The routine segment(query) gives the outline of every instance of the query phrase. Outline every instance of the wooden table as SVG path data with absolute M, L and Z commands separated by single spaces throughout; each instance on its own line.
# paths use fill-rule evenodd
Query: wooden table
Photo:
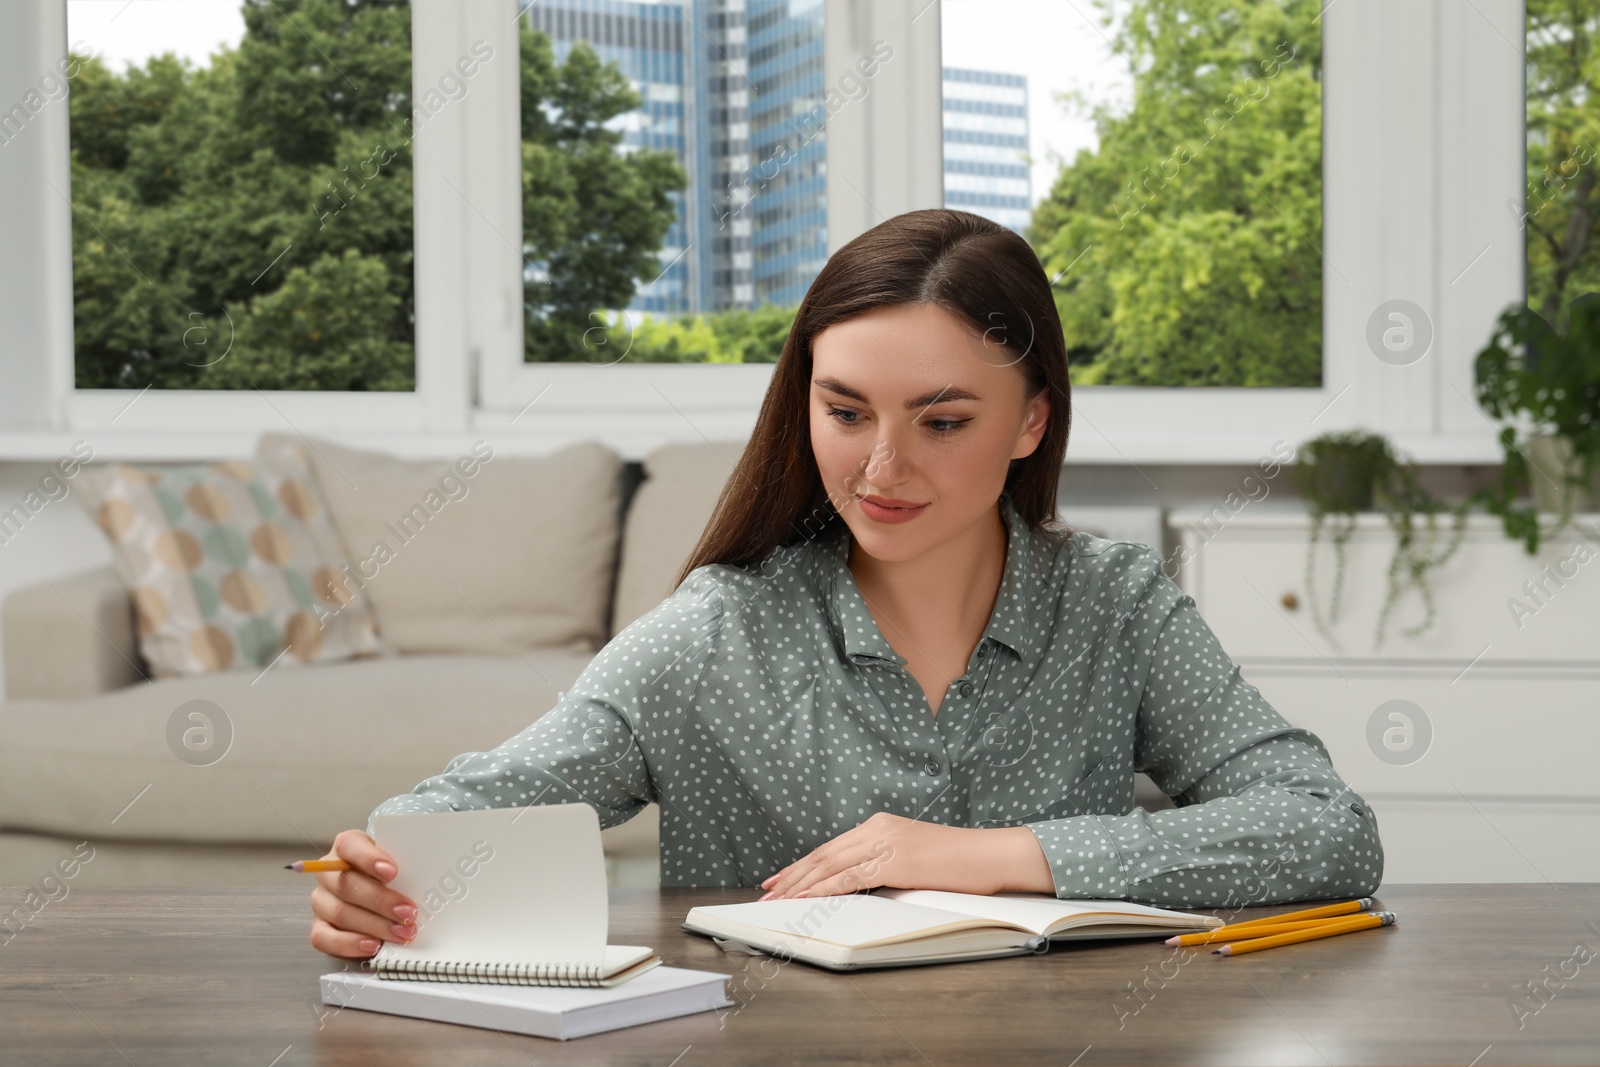
M 690 905 L 755 899 L 753 890 L 612 890 L 611 940 L 655 946 L 668 964 L 727 973 L 738 1006 L 563 1043 L 321 1005 L 317 978 L 340 965 L 309 947 L 308 886 L 279 889 L 76 888 L 40 909 L 7 941 L 0 931 L 0 1064 L 48 1064 L 437 1065 L 580 1063 L 700 1067 L 712 1064 L 1157 1064 L 1600 1064 L 1600 883 L 1386 886 L 1377 905 L 1397 912 L 1398 925 L 1231 958 L 1165 947 L 1156 940 L 1083 942 L 1038 956 L 839 974 L 769 957 L 727 956 L 712 942 L 677 928 Z M 1257 917 L 1312 905 L 1251 908 L 1230 917 Z M 23 900 L 21 889 L 0 890 L 7 914 Z

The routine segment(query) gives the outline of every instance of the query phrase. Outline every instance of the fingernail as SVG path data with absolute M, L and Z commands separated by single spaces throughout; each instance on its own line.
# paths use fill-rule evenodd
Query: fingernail
M 794 899 L 797 899 L 807 897 L 809 892 L 808 890 L 804 890 L 794 894 Z
M 358 950 L 369 955 L 375 953 L 379 950 L 380 944 L 376 939 L 367 938 L 358 942 Z
M 391 929 L 399 940 L 406 941 L 412 939 L 415 935 L 416 931 L 415 927 L 406 925 L 396 924 L 391 924 Z
M 758 902 L 767 900 L 772 898 L 774 894 L 769 891 L 758 900 Z
M 771 883 L 779 876 L 773 875 L 764 880 L 759 884 L 763 889 L 770 888 Z
M 374 863 L 374 868 L 383 880 L 387 881 L 393 879 L 397 873 L 397 868 L 391 863 L 385 860 L 379 860 Z
M 392 910 L 397 919 L 404 921 L 413 920 L 417 915 L 417 910 L 414 906 L 407 904 L 400 904 L 394 906 Z

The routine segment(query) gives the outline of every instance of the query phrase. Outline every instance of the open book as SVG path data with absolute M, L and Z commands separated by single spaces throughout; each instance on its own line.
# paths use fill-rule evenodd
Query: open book
M 798 958 L 829 969 L 846 970 L 988 958 L 1046 951 L 1051 941 L 1162 935 L 1210 930 L 1225 924 L 1223 919 L 1116 900 L 1067 900 L 1039 894 L 981 895 L 931 890 L 881 889 L 871 893 L 692 907 L 682 927 L 687 930 L 733 941 L 785 958 Z
M 418 904 L 417 935 L 408 945 L 386 941 L 365 967 L 380 978 L 559 986 L 614 986 L 662 963 L 651 948 L 607 945 L 608 897 L 598 816 L 587 803 L 377 816 L 372 823 L 374 840 L 395 859 L 399 874 L 389 885 Z

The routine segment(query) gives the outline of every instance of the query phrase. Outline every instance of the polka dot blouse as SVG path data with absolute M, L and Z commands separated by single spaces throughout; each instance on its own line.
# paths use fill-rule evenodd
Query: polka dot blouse
M 1003 579 L 988 628 L 934 716 L 923 691 L 876 625 L 848 568 L 849 529 L 836 520 L 813 540 L 776 549 L 761 565 L 697 567 L 670 597 L 613 637 L 548 713 L 492 751 L 460 754 L 437 775 L 378 805 L 375 815 L 586 801 L 606 827 L 624 822 L 652 801 L 661 807 L 661 886 L 753 886 L 879 810 L 958 827 L 1029 826 L 1044 851 L 1059 897 L 1123 899 L 1172 907 L 1215 907 L 1367 895 L 1379 885 L 1384 861 L 1375 814 L 1338 776 L 1319 737 L 1291 725 L 1240 674 L 1188 597 L 1163 572 L 1159 552 L 1081 532 L 1054 542 L 1024 524 L 1007 494 L 1000 499 L 1008 539 Z M 1178 807 L 1153 813 L 1133 806 L 1133 772 L 1146 773 Z

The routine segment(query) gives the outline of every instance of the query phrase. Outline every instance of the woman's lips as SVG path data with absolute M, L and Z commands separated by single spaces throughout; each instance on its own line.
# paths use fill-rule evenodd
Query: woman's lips
M 858 501 L 864 514 L 876 521 L 889 524 L 907 522 L 919 515 L 926 508 L 926 504 L 909 507 L 898 507 L 882 505 L 863 497 L 857 497 Z

